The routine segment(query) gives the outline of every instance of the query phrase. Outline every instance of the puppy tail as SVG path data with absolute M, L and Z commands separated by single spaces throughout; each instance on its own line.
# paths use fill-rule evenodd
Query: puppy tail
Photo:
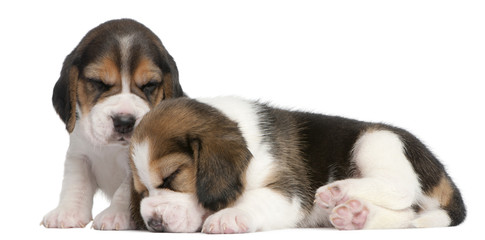
M 460 192 L 453 182 L 449 178 L 449 182 L 450 186 L 453 190 L 451 194 L 451 198 L 450 201 L 445 205 L 441 207 L 448 213 L 448 215 L 451 220 L 450 226 L 456 226 L 460 224 L 465 221 L 466 215 L 466 208 Z
M 425 194 L 427 200 L 422 201 L 418 210 L 418 214 L 417 218 L 413 220 L 412 225 L 415 227 L 423 228 L 428 227 L 433 227 L 456 226 L 462 223 L 466 217 L 466 208 L 459 190 L 448 176 L 443 176 L 439 184 L 432 189 L 433 190 Z M 437 201 L 440 206 L 435 206 Z

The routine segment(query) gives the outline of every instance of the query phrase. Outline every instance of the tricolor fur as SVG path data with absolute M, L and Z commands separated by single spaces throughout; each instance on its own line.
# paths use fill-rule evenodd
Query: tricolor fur
M 459 191 L 445 171 L 444 167 L 421 142 L 407 131 L 391 126 L 311 113 L 282 110 L 260 103 L 229 97 L 220 98 L 191 100 L 182 98 L 164 101 L 145 116 L 134 133 L 131 149 L 131 164 L 133 175 L 132 213 L 138 228 L 147 228 L 152 231 L 226 233 L 249 232 L 292 227 L 334 227 L 338 229 L 360 229 L 452 226 L 462 223 L 467 213 Z
M 155 34 L 143 25 L 133 20 L 121 19 L 106 22 L 88 32 L 78 45 L 65 59 L 59 79 L 55 85 L 52 99 L 54 107 L 65 124 L 70 136 L 70 144 L 66 155 L 63 185 L 58 206 L 44 217 L 42 224 L 50 228 L 60 228 L 83 227 L 92 220 L 93 195 L 98 189 L 102 190 L 111 201 L 111 205 L 94 219 L 93 225 L 94 229 L 128 229 L 133 228 L 129 213 L 131 176 L 128 163 L 129 142 L 134 129 L 145 113 L 164 99 L 182 96 L 183 93 L 178 81 L 178 72 L 174 61 Z

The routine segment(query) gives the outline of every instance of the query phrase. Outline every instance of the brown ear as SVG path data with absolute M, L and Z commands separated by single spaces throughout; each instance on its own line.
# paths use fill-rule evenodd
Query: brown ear
M 67 56 L 62 69 L 60 77 L 55 85 L 53 92 L 52 101 L 55 109 L 61 119 L 66 125 L 66 128 L 70 134 L 75 127 L 76 117 L 76 106 L 77 98 L 76 100 L 77 90 L 77 80 L 79 76 L 79 72 L 77 67 L 72 65 L 74 52 Z
M 235 137 L 229 136 L 216 139 L 207 139 L 193 138 L 189 141 L 193 152 L 197 170 L 196 177 L 197 196 L 201 204 L 206 208 L 213 211 L 217 211 L 230 205 L 240 196 L 244 189 L 244 177 L 245 171 L 252 156 L 241 136 Z
M 157 42 L 158 54 L 158 59 L 157 63 L 158 67 L 162 70 L 163 76 L 163 88 L 165 92 L 165 98 L 175 98 L 179 97 L 186 96 L 179 82 L 179 78 L 178 69 L 176 63 L 173 58 L 168 52 L 163 45 L 160 39 L 152 33 Z

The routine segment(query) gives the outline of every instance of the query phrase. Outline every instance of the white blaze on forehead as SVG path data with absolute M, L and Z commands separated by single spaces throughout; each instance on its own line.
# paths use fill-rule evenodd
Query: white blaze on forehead
M 137 172 L 141 182 L 146 186 L 149 191 L 153 190 L 152 189 L 150 169 L 149 165 L 150 163 L 150 157 L 149 144 L 147 140 L 144 141 L 140 143 L 136 143 L 133 145 L 132 154 L 132 159 L 137 170 Z
M 119 39 L 121 56 L 121 71 L 122 93 L 129 93 L 130 91 L 131 76 L 129 67 L 130 65 L 129 60 L 130 62 L 130 50 L 132 46 L 133 40 L 133 35 L 127 35 L 129 36 L 124 36 Z

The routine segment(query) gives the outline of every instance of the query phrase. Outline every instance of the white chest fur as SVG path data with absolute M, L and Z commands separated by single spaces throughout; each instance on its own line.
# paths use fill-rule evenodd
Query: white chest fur
M 100 189 L 110 199 L 129 173 L 128 156 L 129 145 L 116 145 L 96 146 L 89 143 L 81 133 L 83 131 L 78 131 L 74 130 L 70 137 L 70 145 L 67 158 L 84 159 L 88 164 L 90 173 L 94 178 L 96 186 L 95 187 Z

